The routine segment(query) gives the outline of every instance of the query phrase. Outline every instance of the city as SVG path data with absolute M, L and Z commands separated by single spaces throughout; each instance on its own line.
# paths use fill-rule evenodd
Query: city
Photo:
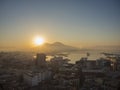
M 99 58 L 96 60 L 88 60 L 90 53 L 87 53 L 86 56 L 77 61 L 76 62 L 75 64 L 71 63 L 68 62 L 71 61 L 67 58 L 63 58 L 62 56 L 56 55 L 48 61 L 46 61 L 46 54 L 42 53 L 38 53 L 37 52 L 36 57 L 30 58 L 25 57 L 25 53 L 19 52 L 1 52 L 0 55 L 0 68 L 1 66 L 0 73 L 0 90 L 119 90 L 120 88 L 120 55 L 106 53 L 102 53 L 105 54 L 106 58 Z M 26 58 L 26 62 L 25 60 Z
M 0 0 L 0 90 L 120 90 L 120 0 Z

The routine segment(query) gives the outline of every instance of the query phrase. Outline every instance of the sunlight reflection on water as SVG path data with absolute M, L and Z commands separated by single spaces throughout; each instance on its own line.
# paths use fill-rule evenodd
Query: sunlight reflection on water
M 87 57 L 87 53 L 90 53 L 90 56 L 88 56 L 88 60 L 94 60 L 98 59 L 102 57 L 104 58 L 105 57 L 102 53 L 101 55 L 102 52 L 112 53 L 116 53 L 120 54 L 120 51 L 105 51 L 101 50 L 95 51 L 97 50 L 93 51 L 95 50 L 91 51 L 93 50 L 89 51 L 83 51 L 71 52 L 68 56 L 69 59 L 71 60 L 70 63 L 75 63 L 75 61 L 77 61 L 81 59 L 83 57 Z M 47 56 L 47 61 L 48 61 L 54 56 Z

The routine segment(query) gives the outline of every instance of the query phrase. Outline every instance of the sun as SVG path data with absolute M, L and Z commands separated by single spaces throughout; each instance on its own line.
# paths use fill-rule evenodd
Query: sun
M 43 38 L 39 36 L 38 36 L 34 38 L 34 45 L 37 46 L 44 44 L 44 40 L 45 42 L 44 38 Z

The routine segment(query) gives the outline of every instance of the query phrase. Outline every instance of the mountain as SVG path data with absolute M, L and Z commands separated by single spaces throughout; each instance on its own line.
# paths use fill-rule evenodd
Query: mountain
M 55 42 L 51 44 L 49 43 L 45 43 L 44 45 L 40 46 L 34 48 L 35 51 L 40 52 L 45 52 L 49 53 L 54 52 L 64 52 L 77 51 L 81 49 L 79 48 L 74 47 L 67 45 L 66 45 L 60 42 Z
M 51 45 L 58 46 L 65 46 L 63 43 L 59 42 L 55 42 Z

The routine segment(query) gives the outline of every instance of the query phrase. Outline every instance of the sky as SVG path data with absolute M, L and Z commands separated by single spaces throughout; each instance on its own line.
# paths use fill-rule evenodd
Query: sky
M 17 47 L 15 48 L 24 47 L 32 47 L 32 39 L 37 35 L 39 35 L 45 38 L 46 42 L 52 43 L 57 41 L 58 42 L 62 42 L 69 45 L 79 47 L 99 46 L 102 45 L 102 46 L 107 45 L 116 45 L 116 46 L 120 45 L 120 1 L 118 0 L 0 0 L 0 47 L 4 48 L 7 47 Z

